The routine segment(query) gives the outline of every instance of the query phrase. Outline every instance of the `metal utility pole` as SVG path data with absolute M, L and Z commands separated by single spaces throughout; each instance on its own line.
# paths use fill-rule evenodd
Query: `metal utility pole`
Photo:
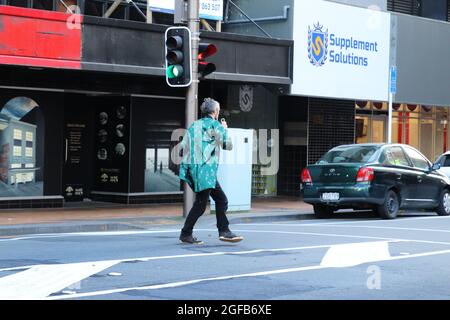
M 188 0 L 188 27 L 191 31 L 192 39 L 191 47 L 192 51 L 192 84 L 188 87 L 186 95 L 186 113 L 185 120 L 187 129 L 198 117 L 198 82 L 198 58 L 199 36 L 199 0 Z M 184 182 L 184 193 L 183 216 L 186 217 L 193 205 L 195 197 L 195 194 L 191 188 Z

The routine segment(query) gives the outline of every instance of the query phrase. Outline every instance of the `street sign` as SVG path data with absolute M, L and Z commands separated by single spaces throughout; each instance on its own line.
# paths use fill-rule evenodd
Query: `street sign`
M 199 12 L 200 18 L 214 20 L 219 21 L 223 21 L 223 0 L 200 0 L 199 5 Z M 151 11 L 160 12 L 171 14 L 174 14 L 178 0 L 147 0 L 148 7 Z
M 397 67 L 395 66 L 391 66 L 390 71 L 390 93 L 395 94 L 397 91 Z

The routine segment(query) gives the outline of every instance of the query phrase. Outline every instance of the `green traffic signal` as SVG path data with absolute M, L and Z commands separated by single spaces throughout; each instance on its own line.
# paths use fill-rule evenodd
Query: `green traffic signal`
M 167 76 L 170 80 L 171 79 L 177 78 L 183 75 L 183 67 L 180 65 L 170 65 L 166 70 Z
M 165 65 L 166 81 L 169 86 L 174 87 L 188 87 L 192 81 L 192 70 L 191 47 L 191 33 L 188 27 L 180 27 L 169 27 L 165 33 Z

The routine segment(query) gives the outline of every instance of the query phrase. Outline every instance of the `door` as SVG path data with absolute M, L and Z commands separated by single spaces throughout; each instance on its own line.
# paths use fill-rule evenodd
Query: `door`
M 414 169 L 411 164 L 402 148 L 398 146 L 386 147 L 380 158 L 380 163 L 382 164 L 383 170 L 379 174 L 381 183 L 388 186 L 394 185 L 399 189 L 401 202 L 401 206 L 409 206 L 415 204 L 414 199 L 416 195 L 415 193 L 418 185 L 418 177 L 421 173 Z
M 430 169 L 431 164 L 429 160 L 424 157 L 424 156 L 414 149 L 410 147 L 404 147 L 405 151 L 412 163 L 414 167 L 414 169 L 418 171 L 417 180 L 418 183 L 414 199 L 413 200 L 419 205 L 425 207 L 431 207 L 435 205 L 439 197 L 440 193 L 441 184 L 441 180 L 439 176 L 434 174 Z
M 64 138 L 64 153 L 63 157 L 64 161 L 63 168 L 63 183 L 62 187 L 64 196 L 66 201 L 82 201 L 88 195 L 90 171 L 91 162 L 89 158 L 91 144 L 93 139 L 90 137 L 89 130 L 90 130 L 89 119 L 90 119 L 88 110 L 85 106 L 83 96 L 79 95 L 71 95 L 68 103 L 65 107 Z

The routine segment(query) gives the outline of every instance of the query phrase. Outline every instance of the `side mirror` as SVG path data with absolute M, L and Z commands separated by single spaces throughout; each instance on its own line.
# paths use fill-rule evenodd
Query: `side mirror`
M 432 167 L 432 171 L 436 171 L 440 169 L 441 167 L 440 163 L 434 163 Z

